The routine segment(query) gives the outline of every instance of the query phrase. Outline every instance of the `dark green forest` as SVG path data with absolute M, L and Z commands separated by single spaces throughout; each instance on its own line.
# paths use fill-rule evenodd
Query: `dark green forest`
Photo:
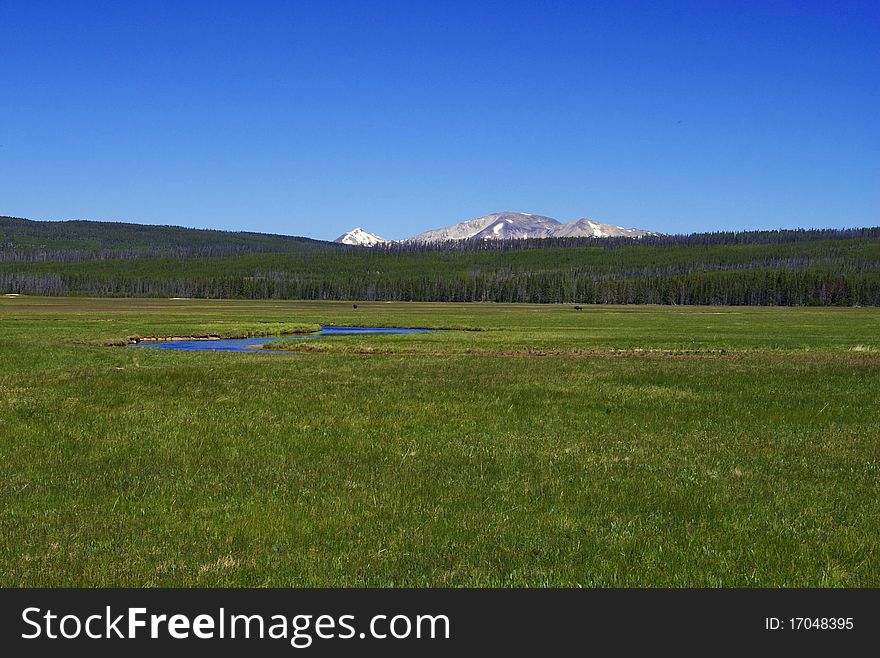
M 0 262 L 12 260 L 36 260 L 65 262 L 101 258 L 121 258 L 168 256 L 188 257 L 225 255 L 245 253 L 293 253 L 330 250 L 346 250 L 345 246 L 306 238 L 249 232 L 234 232 L 166 226 L 143 225 L 128 223 L 86 221 L 82 220 L 50 222 L 0 216 Z
M 287 236 L 101 222 L 38 222 L 14 218 L 0 218 L 0 292 L 40 295 L 141 296 L 267 299 L 320 299 L 566 303 L 780 305 L 880 305 L 880 228 L 740 232 L 630 238 L 581 238 L 390 245 L 384 248 L 368 249 Z

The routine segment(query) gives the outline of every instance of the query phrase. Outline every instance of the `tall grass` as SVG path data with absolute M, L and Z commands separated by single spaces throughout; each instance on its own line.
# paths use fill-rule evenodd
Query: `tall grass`
M 603 307 L 576 312 L 563 306 L 322 303 L 40 299 L 0 299 L 0 586 L 38 586 L 880 586 L 880 451 L 880 313 L 872 309 L 830 309 Z M 215 325 L 247 326 L 256 323 L 481 327 L 486 331 L 325 338 L 318 353 L 201 353 L 101 347 L 98 342 L 117 335 L 187 335 Z

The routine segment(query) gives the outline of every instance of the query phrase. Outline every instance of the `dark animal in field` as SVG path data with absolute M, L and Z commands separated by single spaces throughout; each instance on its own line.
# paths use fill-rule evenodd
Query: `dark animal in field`
M 353 309 L 357 309 L 358 307 L 358 305 L 356 304 L 354 304 L 352 305 Z
M 579 311 L 583 310 L 583 307 L 578 305 L 579 306 L 574 306 L 574 310 Z

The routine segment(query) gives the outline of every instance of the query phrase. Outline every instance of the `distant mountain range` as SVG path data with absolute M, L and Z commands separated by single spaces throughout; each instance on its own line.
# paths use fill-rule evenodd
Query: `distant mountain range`
M 561 237 L 630 237 L 634 238 L 657 234 L 646 230 L 635 228 L 628 228 L 596 222 L 586 218 L 563 223 L 551 217 L 517 212 L 498 212 L 447 227 L 426 231 L 398 242 L 435 242 L 461 240 L 515 239 Z M 358 227 L 344 234 L 334 241 L 339 243 L 372 247 L 383 243 L 392 242 Z

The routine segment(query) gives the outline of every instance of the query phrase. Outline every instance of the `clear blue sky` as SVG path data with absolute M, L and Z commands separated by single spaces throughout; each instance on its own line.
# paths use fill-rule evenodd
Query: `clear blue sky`
M 47 2 L 0 0 L 0 214 L 46 219 L 97 219 L 276 232 L 331 239 L 357 224 L 392 239 L 499 210 L 539 213 L 566 220 L 582 217 L 664 231 L 880 225 L 880 2 L 865 2 L 551 2 L 303 1 L 271 2 Z

